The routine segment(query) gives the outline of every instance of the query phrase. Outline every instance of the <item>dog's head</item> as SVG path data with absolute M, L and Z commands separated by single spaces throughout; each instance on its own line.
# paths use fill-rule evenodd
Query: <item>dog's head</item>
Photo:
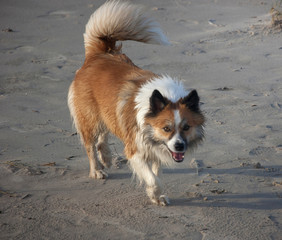
M 161 94 L 159 90 L 154 90 L 150 98 L 150 109 L 145 118 L 146 125 L 150 126 L 152 136 L 154 142 L 164 145 L 170 153 L 175 162 L 183 162 L 185 152 L 192 149 L 203 139 L 204 135 L 203 127 L 205 119 L 199 108 L 199 97 L 196 90 L 192 90 L 187 96 L 181 98 L 176 102 L 172 102 Z

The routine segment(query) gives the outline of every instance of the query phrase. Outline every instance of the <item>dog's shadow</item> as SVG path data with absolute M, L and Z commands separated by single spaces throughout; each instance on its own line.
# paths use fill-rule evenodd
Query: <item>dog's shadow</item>
M 193 199 L 181 197 L 182 198 L 170 198 L 171 203 L 170 207 L 180 207 L 182 206 L 208 208 L 235 208 L 239 209 L 262 210 L 276 210 L 281 209 L 281 198 L 282 196 L 271 193 L 260 193 L 242 194 L 238 194 L 231 194 L 209 195 L 205 196 L 206 200 L 205 201 L 203 196 L 203 198 L 197 198 Z
M 189 174 L 196 173 L 197 170 L 193 168 L 166 168 L 162 170 L 162 173 L 165 174 Z
M 191 168 L 181 168 L 163 169 L 163 174 L 191 174 L 196 173 L 199 177 L 203 174 L 220 175 L 228 174 L 237 175 L 245 175 L 259 177 L 266 177 L 273 176 L 281 178 L 282 176 L 281 174 L 282 168 L 281 164 L 276 166 L 265 166 L 257 168 L 251 166 L 245 167 L 228 168 L 222 169 L 218 169 L 209 167 Z
M 112 180 L 119 179 L 119 180 L 130 179 L 132 178 L 132 173 L 128 172 L 129 173 L 125 172 L 127 173 L 110 173 L 108 177 L 107 178 L 108 180 Z

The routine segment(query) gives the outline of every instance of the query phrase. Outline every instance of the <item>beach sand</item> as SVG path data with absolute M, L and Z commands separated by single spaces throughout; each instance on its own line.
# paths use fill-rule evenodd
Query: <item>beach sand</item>
M 196 88 L 201 98 L 201 107 L 207 118 L 205 142 L 184 162 L 170 169 L 164 168 L 162 178 L 172 205 L 165 207 L 156 206 L 150 203 L 143 188 L 135 182 L 124 158 L 122 144 L 112 136 L 110 143 L 114 156 L 114 165 L 108 172 L 110 177 L 105 180 L 95 180 L 87 178 L 89 169 L 87 156 L 72 125 L 67 105 L 67 93 L 76 71 L 82 64 L 84 60 L 83 31 L 90 16 L 104 1 L 76 0 L 61 1 L 2 0 L 0 4 L 0 111 L 0 239 L 133 239 L 252 240 L 282 239 L 282 44 L 280 30 L 271 28 L 271 17 L 269 13 L 273 2 L 265 0 L 216 0 L 212 1 L 196 0 L 188 1 L 184 0 L 142 1 L 148 10 L 148 14 L 158 20 L 173 46 L 159 46 L 133 42 L 123 42 L 123 51 L 140 67 L 181 79 L 187 88 Z

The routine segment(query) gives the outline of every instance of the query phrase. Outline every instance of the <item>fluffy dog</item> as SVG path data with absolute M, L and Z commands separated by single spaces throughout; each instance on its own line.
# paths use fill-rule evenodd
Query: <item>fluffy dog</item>
M 112 156 L 107 143 L 107 138 L 109 133 L 116 135 L 124 144 L 124 152 L 134 173 L 138 176 L 141 182 L 145 182 L 148 196 L 152 202 L 161 205 L 169 204 L 168 198 L 162 194 L 162 188 L 158 175 L 160 165 L 170 165 L 174 162 L 183 162 L 186 152 L 193 149 L 204 137 L 203 125 L 205 120 L 199 108 L 199 98 L 196 90 L 185 90 L 182 83 L 166 75 L 158 75 L 146 70 L 141 69 L 134 65 L 128 57 L 121 53 L 121 45 L 117 45 L 116 41 L 132 40 L 141 42 L 168 45 L 168 41 L 156 22 L 145 16 L 141 7 L 122 1 L 108 1 L 91 15 L 84 34 L 85 52 L 85 61 L 83 65 L 77 72 L 75 78 L 70 87 L 68 95 L 68 105 L 76 128 L 86 149 L 90 165 L 90 177 L 100 179 L 107 178 L 105 167 L 110 167 Z

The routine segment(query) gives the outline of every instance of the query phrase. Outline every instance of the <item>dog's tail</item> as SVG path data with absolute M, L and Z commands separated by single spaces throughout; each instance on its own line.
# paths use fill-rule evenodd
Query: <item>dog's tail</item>
M 142 7 L 126 2 L 118 0 L 110 0 L 105 3 L 92 14 L 86 26 L 86 29 L 84 35 L 84 42 L 86 55 L 105 52 L 118 52 L 119 48 L 116 45 L 116 41 L 133 40 L 148 43 L 168 45 L 170 44 L 163 32 L 155 21 L 145 16 Z

